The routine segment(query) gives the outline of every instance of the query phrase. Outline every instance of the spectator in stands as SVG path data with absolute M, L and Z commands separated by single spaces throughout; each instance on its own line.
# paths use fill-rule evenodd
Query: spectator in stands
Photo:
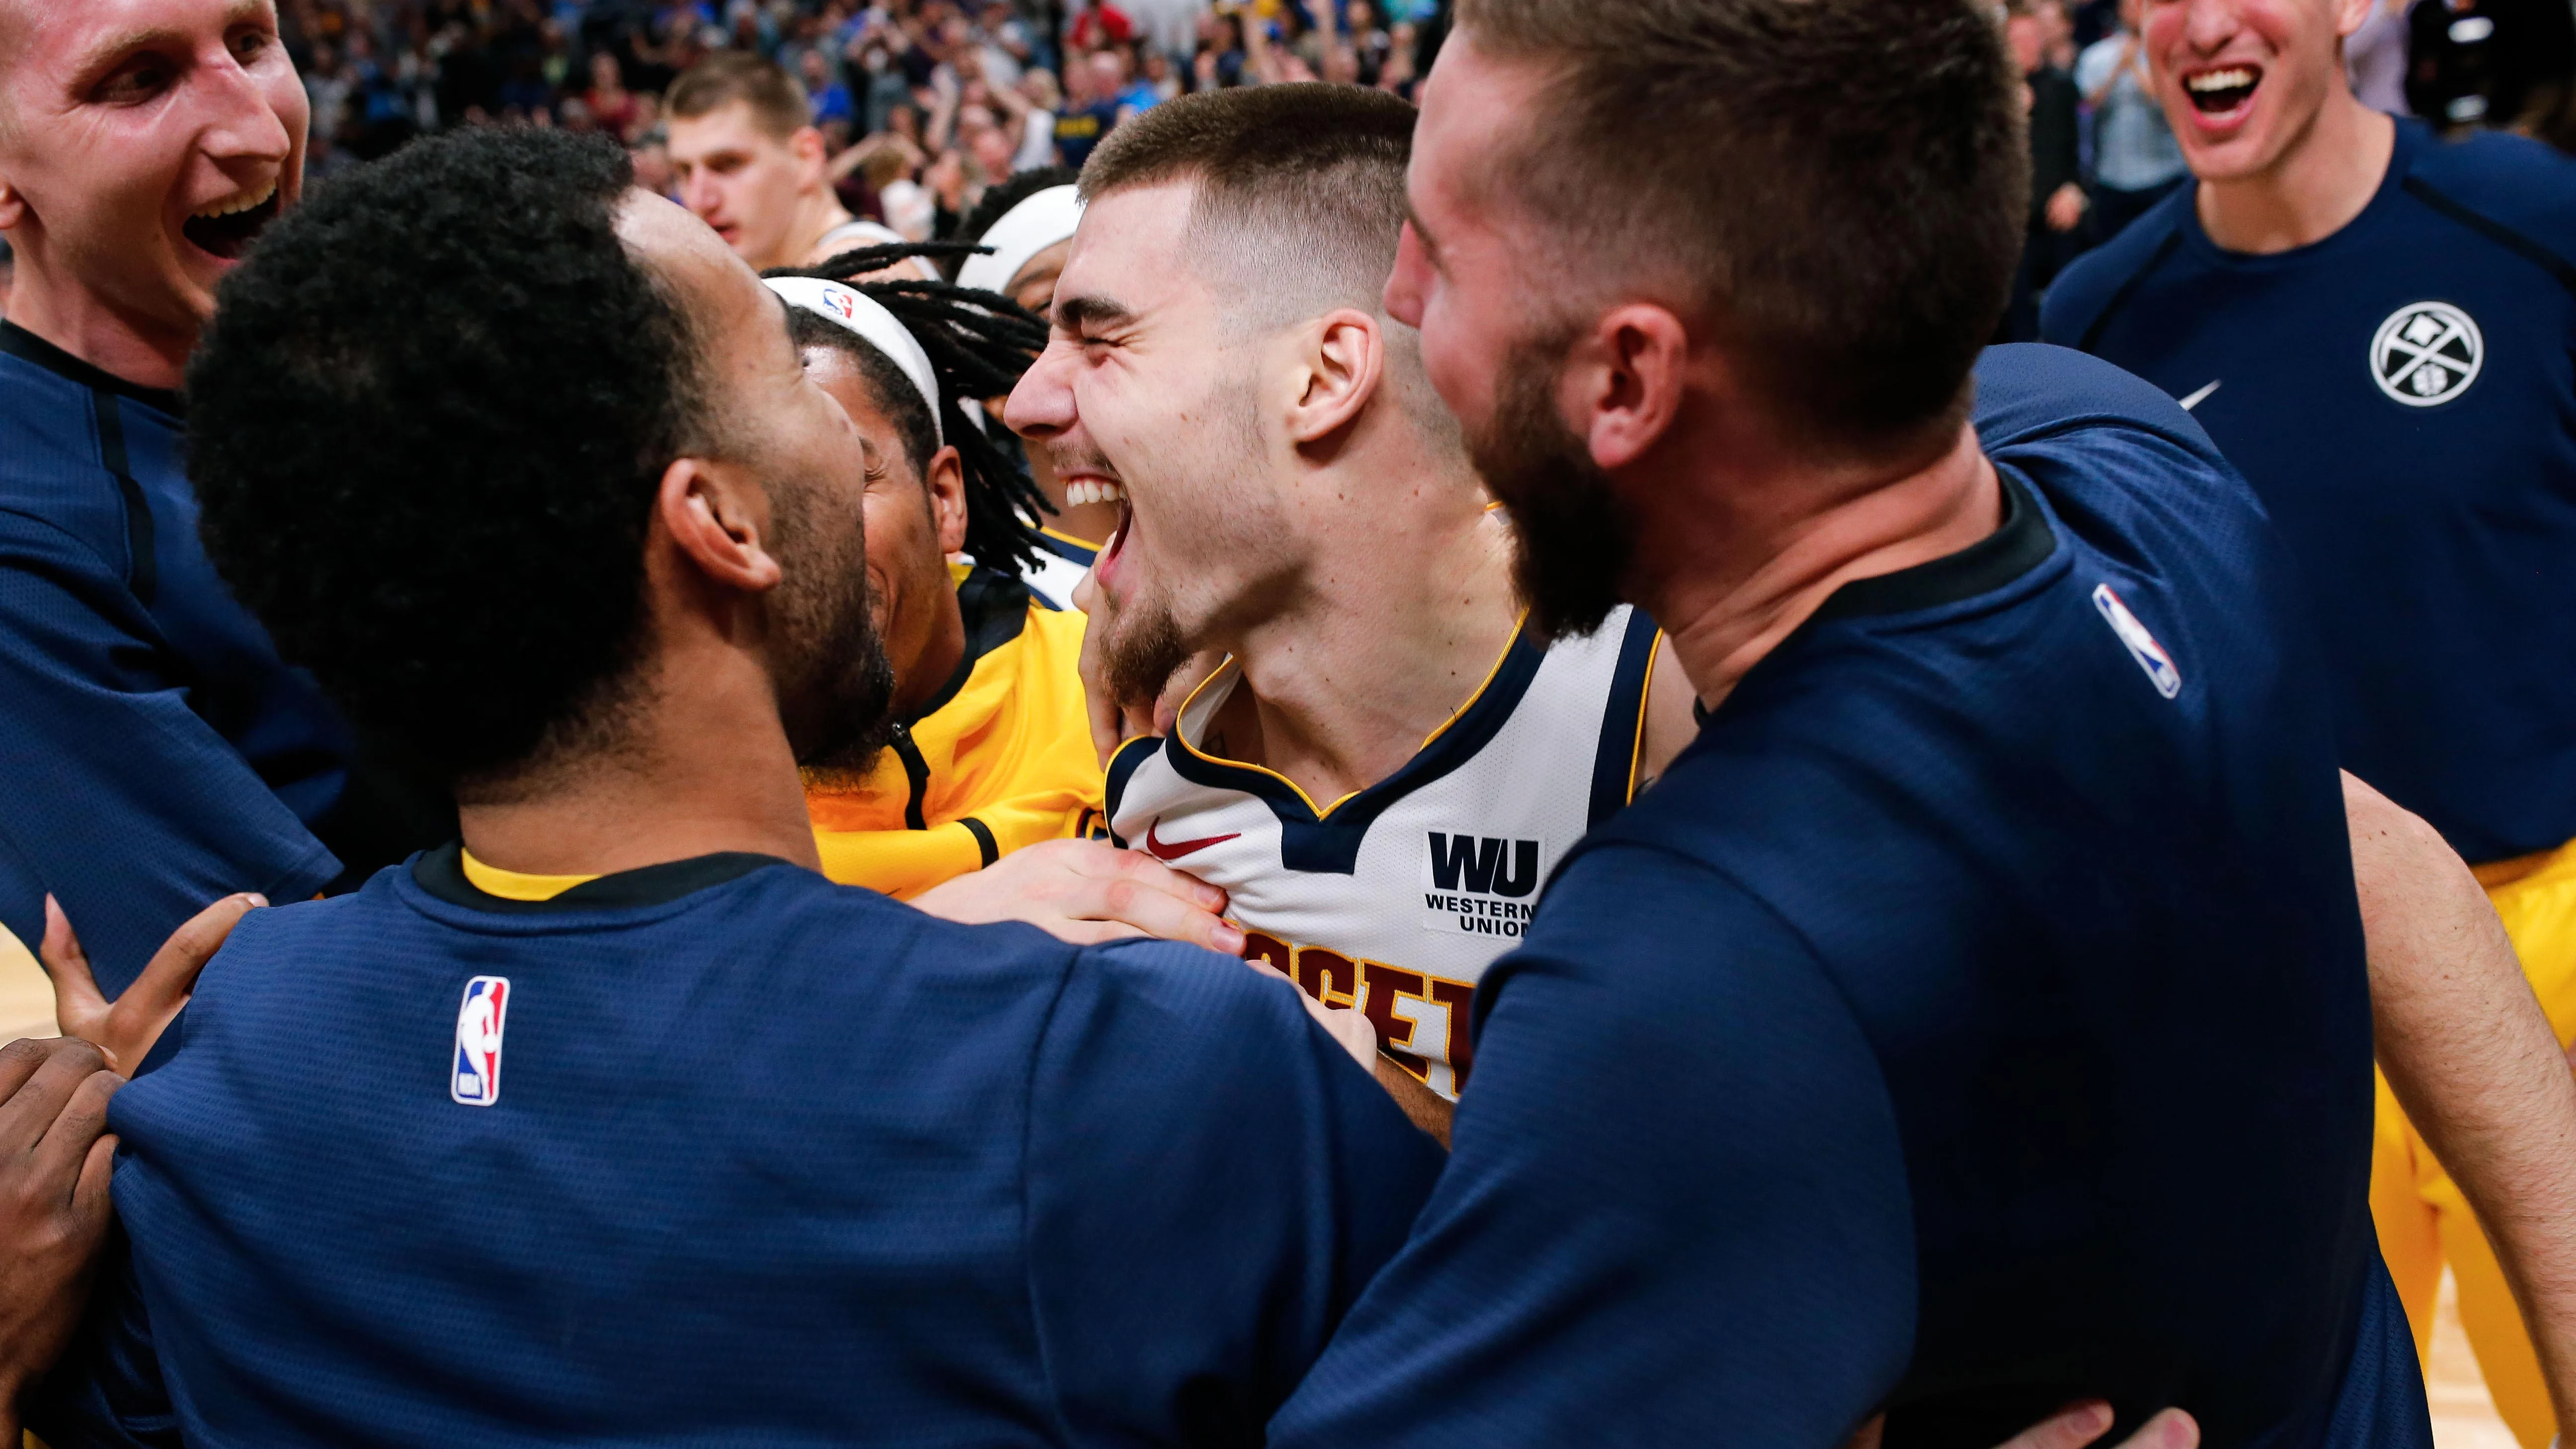
M 751 265 L 759 269 L 820 263 L 840 249 L 858 222 L 835 196 L 827 178 L 824 141 L 802 88 L 771 61 L 731 51 L 714 54 L 680 77 L 669 94 L 669 148 L 680 199 Z
M 2106 241 L 2175 187 L 2187 173 L 2186 164 L 2150 82 L 2147 61 L 2136 27 L 2143 0 L 2121 0 L 2118 31 L 2088 46 L 2079 59 L 2074 79 L 2094 116 L 2093 241 Z
M 2023 74 L 2029 111 L 2028 130 L 2033 169 L 2026 243 L 1999 341 L 2028 341 L 2038 336 L 2038 297 L 2055 275 L 2076 253 L 2074 235 L 2089 205 L 2080 181 L 2077 87 L 2071 77 L 2047 61 L 2053 32 L 2047 20 L 2026 0 L 2012 0 L 2005 21 L 2006 40 L 2014 62 Z
M 616 56 L 611 52 L 602 50 L 591 55 L 588 67 L 590 83 L 583 100 L 595 124 L 601 129 L 622 139 L 632 140 L 638 111 L 637 98 L 624 86 Z

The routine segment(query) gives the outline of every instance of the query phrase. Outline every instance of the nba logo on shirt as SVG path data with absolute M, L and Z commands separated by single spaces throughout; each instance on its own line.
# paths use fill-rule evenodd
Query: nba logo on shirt
M 2128 609 L 2113 589 L 2105 582 L 2097 587 L 2090 596 L 2096 607 L 2160 694 L 2168 700 L 2176 697 L 2181 687 L 2180 673 L 2168 653 Z
M 451 1090 L 452 1100 L 465 1105 L 488 1106 L 497 1100 L 509 981 L 502 977 L 476 976 L 466 986 L 457 1021 Z

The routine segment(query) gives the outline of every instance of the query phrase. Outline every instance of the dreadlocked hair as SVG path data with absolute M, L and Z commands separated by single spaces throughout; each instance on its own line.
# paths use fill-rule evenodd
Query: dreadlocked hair
M 842 282 L 875 301 L 901 321 L 927 354 L 938 386 L 939 429 L 912 382 L 884 354 L 845 328 L 799 309 L 790 309 L 798 345 L 834 345 L 856 361 L 876 401 L 896 426 L 916 474 L 924 474 L 942 436 L 959 450 L 967 509 L 966 549 L 982 565 L 1005 571 L 1026 571 L 1044 553 L 1035 519 L 1056 511 L 1034 483 L 1016 449 L 1006 449 L 960 407 L 960 400 L 1006 397 L 1047 341 L 1045 322 L 996 293 L 904 277 L 854 280 L 912 258 L 967 254 L 980 249 L 970 243 L 888 243 L 838 254 L 817 267 L 768 271 L 764 276 L 816 278 Z

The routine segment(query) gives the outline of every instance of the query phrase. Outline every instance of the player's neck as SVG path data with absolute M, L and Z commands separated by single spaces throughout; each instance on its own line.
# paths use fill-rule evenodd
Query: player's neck
M 459 818 L 465 846 L 478 860 L 503 869 L 540 875 L 601 875 L 720 852 L 768 853 L 819 870 L 800 778 L 778 714 L 772 681 L 740 650 L 699 648 L 668 652 L 612 747 L 553 762 L 511 780 L 459 789 Z
M 795 267 L 816 264 L 828 259 L 814 254 L 823 237 L 833 229 L 851 222 L 854 218 L 828 186 L 799 195 L 797 224 L 789 232 L 792 242 L 785 256 L 774 262 L 773 266 Z
M 120 311 L 49 264 L 35 247 L 20 252 L 6 319 L 76 358 L 137 387 L 175 390 L 182 386 L 186 361 L 198 337 L 197 327 L 156 327 Z
M 1245 681 L 1211 721 L 1203 746 L 1222 756 L 1265 766 L 1289 778 L 1321 804 L 1393 775 L 1475 694 L 1510 643 L 1520 611 L 1511 588 L 1508 525 L 1499 514 L 1485 513 L 1481 493 L 1462 478 L 1439 494 L 1436 506 L 1411 518 L 1373 513 L 1369 538 L 1335 550 L 1295 601 L 1232 646 Z
M 2395 124 L 2390 117 L 2366 107 L 2339 86 L 2330 93 L 2304 132 L 2289 144 L 2275 164 L 2247 177 L 2198 183 L 2196 213 L 2210 240 L 2228 251 L 2251 254 L 2279 253 L 2326 239 L 2360 215 L 2380 188 L 2393 157 Z
M 1749 670 L 1782 642 L 1846 581 L 1895 572 L 1956 553 L 1994 533 L 2004 517 L 2001 483 L 1970 427 L 1964 423 L 1949 449 L 1920 466 L 1776 469 L 1749 477 L 1734 461 L 1758 451 L 1694 448 L 1681 457 L 1725 460 L 1685 478 L 1620 480 L 1628 496 L 1641 500 L 1636 596 L 1665 629 L 1701 701 L 1715 709 Z

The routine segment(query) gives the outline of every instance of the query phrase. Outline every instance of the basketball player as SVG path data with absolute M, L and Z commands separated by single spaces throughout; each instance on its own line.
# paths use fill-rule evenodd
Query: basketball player
M 1467 1023 L 1485 966 L 1519 938 L 1542 881 L 1585 830 L 1617 809 L 1692 733 L 1686 687 L 1651 691 L 1660 636 L 1645 615 L 1622 610 L 1595 634 L 1546 645 L 1524 626 L 1510 586 L 1509 539 L 1425 379 L 1411 330 L 1389 322 L 1377 300 L 1400 230 L 1412 107 L 1378 91 L 1304 84 L 1185 96 L 1129 119 L 1101 143 L 1084 170 L 1085 209 L 1055 294 L 1055 336 L 1012 395 L 1006 416 L 1070 485 L 1120 489 L 1125 520 L 1097 564 L 1093 630 L 1111 695 L 1149 694 L 1190 655 L 1217 650 L 1229 661 L 1184 704 L 1168 738 L 1131 740 L 1108 763 L 1107 808 L 1114 837 L 1224 888 L 1253 957 L 1289 975 L 1321 1003 L 1365 1011 L 1388 1055 L 1388 1084 L 1435 1133 L 1472 1067 Z
M 2028 184 L 2019 92 L 1988 14 L 1966 0 L 1465 0 L 1426 87 L 1388 313 L 1420 328 L 1424 365 L 1516 525 L 1517 577 L 1540 627 L 1570 635 L 1633 601 L 1666 625 L 1707 720 L 1647 793 L 1565 855 L 1522 941 L 1479 989 L 1475 1072 L 1438 1194 L 1269 1434 L 1273 1446 L 1518 1442 L 1835 1444 L 1882 1411 L 1887 1442 L 1987 1443 L 2071 1397 L 2099 1394 L 2131 1425 L 2182 1399 L 2215 1443 L 2428 1445 L 2423 1389 L 2366 1217 L 2372 1019 L 2346 815 L 2321 677 L 2257 504 L 2189 418 L 2144 384 L 2066 353 L 1979 349 L 2008 297 Z
M 994 250 L 967 256 L 958 272 L 959 285 L 1001 293 L 1041 317 L 1047 315 L 1083 206 L 1071 171 L 1058 166 L 1019 174 L 989 192 L 961 227 L 960 234 Z M 1030 473 L 1053 511 L 1038 530 L 1043 555 L 1023 574 L 1032 588 L 1061 607 L 1076 607 L 1075 592 L 1117 522 L 1123 495 L 1115 483 L 1089 479 L 1069 486 L 1057 477 L 1045 448 L 1026 450 Z M 998 398 L 988 411 L 999 417 Z
M 867 448 L 866 532 L 871 604 L 895 674 L 891 745 L 853 760 L 823 760 L 806 768 L 807 797 L 827 878 L 906 899 L 1036 842 L 1085 836 L 1102 798 L 1078 669 L 1084 618 L 1035 597 L 1012 570 L 1037 553 L 1027 479 L 958 404 L 1009 388 L 1045 335 L 1032 318 L 997 315 L 953 290 L 773 275 L 768 285 L 791 305 L 790 325 L 810 375 L 844 407 Z
M 2576 1034 L 2576 632 L 2553 623 L 2576 613 L 2576 244 L 2576 164 L 2540 142 L 2491 131 L 2444 143 L 2421 123 L 2366 108 L 2343 82 L 2342 45 L 2374 8 L 2365 0 L 2153 0 L 2142 29 L 2154 85 L 2196 180 L 2066 274 L 2047 300 L 2045 336 L 2100 355 L 2179 397 L 2252 484 L 2295 555 L 2323 635 L 2344 765 L 2438 827 L 2488 884 L 2562 1045 Z M 2462 1319 L 2498 1408 L 2525 1449 L 2544 1449 L 2576 1401 L 2576 1271 L 2548 1286 L 2537 1356 L 2478 1220 L 2505 1205 L 2465 1196 L 2387 1090 L 2381 1090 L 2372 1197 L 2382 1247 L 2424 1354 L 2444 1261 L 2457 1273 Z
M 76 5 L 0 0 L 0 224 L 17 258 L 9 321 L 0 324 L 0 754 L 7 780 L 0 812 L 0 969 L 24 969 L 50 892 L 91 922 L 101 977 L 113 988 L 130 983 L 166 936 L 206 901 L 240 889 L 301 898 L 446 835 L 453 813 L 375 768 L 344 720 L 220 585 L 197 540 L 195 495 L 183 469 L 180 376 L 221 281 L 272 220 L 300 197 L 308 104 L 265 0 L 114 0 Z
M 103 1271 L 97 1328 L 29 1419 L 56 1449 L 151 1437 L 281 1446 L 390 1442 L 1250 1442 L 1427 1195 L 1439 1154 L 1281 987 L 1224 958 L 1158 942 L 1078 949 L 1030 929 L 961 927 L 821 879 L 795 766 L 882 727 L 892 687 L 866 602 L 860 436 L 803 367 L 779 298 L 695 219 L 637 189 L 613 143 L 541 131 L 479 130 L 430 139 L 347 177 L 277 226 L 232 283 L 190 387 L 211 553 L 250 606 L 337 693 L 460 777 L 463 839 L 342 898 L 250 913 L 193 999 L 182 1049 L 115 1097 L 122 1249 Z M 311 506 L 363 473 L 369 509 Z M 398 261 L 414 285 L 375 284 Z
M 696 63 L 673 83 L 667 98 L 670 155 L 680 199 L 756 269 L 819 265 L 841 252 L 904 240 L 880 225 L 855 218 L 839 201 L 826 175 L 823 137 L 811 121 L 810 102 L 796 80 L 773 62 L 743 52 L 719 51 Z M 926 263 L 905 262 L 905 272 L 926 280 L 936 274 Z

